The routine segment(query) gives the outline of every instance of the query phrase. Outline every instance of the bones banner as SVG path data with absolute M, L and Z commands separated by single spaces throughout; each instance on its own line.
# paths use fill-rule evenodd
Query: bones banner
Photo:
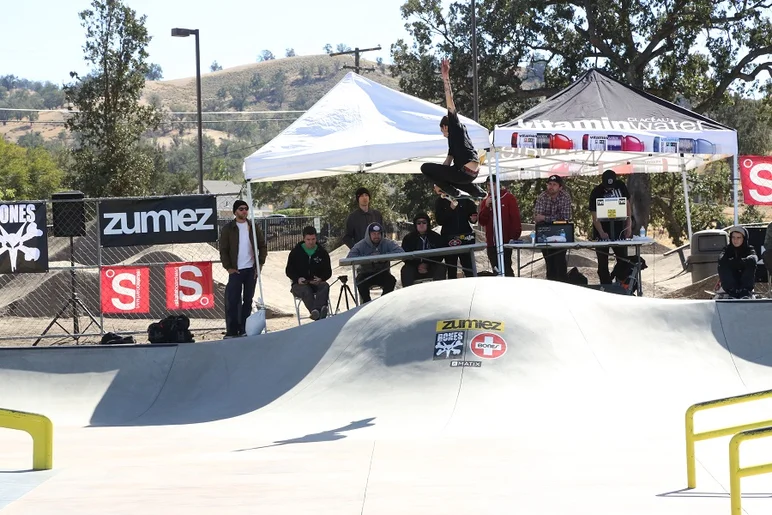
M 106 267 L 101 269 L 101 306 L 102 312 L 107 314 L 124 313 L 148 313 L 150 305 L 149 288 L 149 267 L 116 267 Z
M 139 199 L 104 200 L 99 202 L 101 245 L 105 247 L 181 243 L 213 242 L 218 238 L 216 199 L 213 195 L 191 195 L 159 198 Z
M 746 205 L 772 205 L 772 156 L 740 156 L 739 160 L 743 193 L 743 200 Z
M 46 204 L 42 202 L 14 202 L 10 203 L 0 203 L 0 274 L 19 273 L 45 273 L 49 270 L 47 239 L 46 212 Z
M 205 309 L 214 309 L 214 302 L 212 268 L 212 262 L 200 262 L 196 263 L 171 263 L 166 265 L 165 270 L 166 296 L 166 307 L 170 310 Z

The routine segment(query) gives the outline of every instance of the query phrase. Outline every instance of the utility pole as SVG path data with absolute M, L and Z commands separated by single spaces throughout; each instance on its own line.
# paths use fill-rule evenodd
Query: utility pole
M 479 122 L 479 110 L 478 97 L 479 93 L 478 66 L 477 38 L 476 19 L 476 5 L 475 0 L 471 0 L 471 17 L 472 37 L 472 41 L 473 91 L 473 119 L 477 122 Z
M 354 54 L 355 58 L 355 63 L 353 67 L 346 65 L 343 66 L 344 69 L 353 69 L 358 75 L 360 72 L 360 70 L 369 71 L 375 71 L 375 68 L 362 68 L 360 65 L 360 54 L 364 52 L 372 51 L 381 50 L 381 46 L 379 44 L 377 47 L 371 48 L 361 49 L 357 47 L 353 50 L 341 52 L 333 53 L 328 54 L 332 57 L 340 55 Z

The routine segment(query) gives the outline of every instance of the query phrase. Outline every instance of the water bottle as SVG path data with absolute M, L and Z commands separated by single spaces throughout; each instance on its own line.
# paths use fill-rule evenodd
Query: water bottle
M 535 244 L 535 230 L 533 230 L 530 237 L 531 243 L 532 245 Z
M 645 238 L 646 236 L 646 231 L 644 226 L 641 226 L 639 233 L 639 235 L 641 238 Z
M 565 230 L 561 229 L 560 234 L 561 241 L 566 241 L 566 237 Z

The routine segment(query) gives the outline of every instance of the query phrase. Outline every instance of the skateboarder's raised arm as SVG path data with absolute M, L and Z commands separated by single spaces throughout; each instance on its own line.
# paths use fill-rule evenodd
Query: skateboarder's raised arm
M 455 114 L 456 112 L 456 108 L 453 100 L 453 96 L 451 87 L 450 83 L 449 74 L 450 65 L 448 59 L 443 59 L 441 62 L 441 73 L 443 81 L 447 108 L 449 112 Z

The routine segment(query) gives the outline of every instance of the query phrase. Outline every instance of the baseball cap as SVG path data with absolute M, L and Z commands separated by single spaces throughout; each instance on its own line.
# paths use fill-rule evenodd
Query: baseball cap
M 369 228 L 369 232 L 382 232 L 382 227 L 378 224 L 376 223 L 372 223 Z
M 616 174 L 613 170 L 609 169 L 608 169 L 603 172 L 602 177 L 602 181 L 605 187 L 606 186 L 612 186 L 614 182 L 616 179 Z
M 548 178 L 547 182 L 555 182 L 560 185 L 562 186 L 563 184 L 563 178 L 557 175 L 552 175 Z

